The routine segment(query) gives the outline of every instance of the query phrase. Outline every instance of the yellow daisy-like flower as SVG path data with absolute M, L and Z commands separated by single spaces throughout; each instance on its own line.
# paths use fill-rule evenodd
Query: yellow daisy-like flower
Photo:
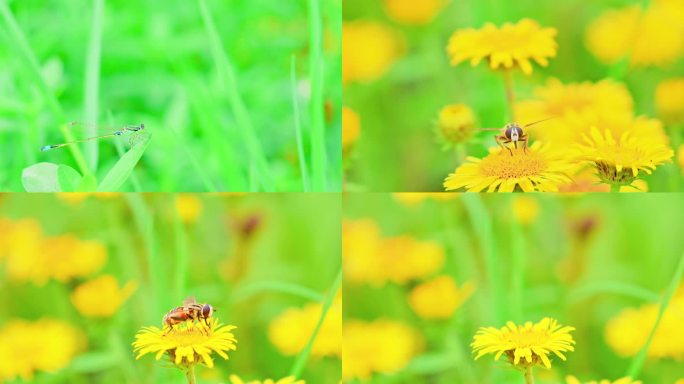
M 203 210 L 203 206 L 202 202 L 195 194 L 183 193 L 176 196 L 175 202 L 176 210 L 181 220 L 185 223 L 192 223 L 196 221 Z
M 583 383 L 578 380 L 575 376 L 570 375 L 566 377 L 566 383 L 569 384 L 642 384 L 642 381 L 635 381 L 629 377 L 625 377 L 614 381 L 609 380 L 591 381 Z
M 360 135 L 360 131 L 361 127 L 359 115 L 353 110 L 347 107 L 343 107 L 342 112 L 342 146 L 343 150 L 350 148 L 358 139 Z
M 403 41 L 392 29 L 380 23 L 369 21 L 357 20 L 359 21 L 343 22 L 342 36 L 342 74 L 343 84 L 352 81 L 358 81 L 365 82 L 374 80 L 384 75 L 401 55 L 403 51 Z
M 109 317 L 115 314 L 119 308 L 130 296 L 135 291 L 137 284 L 133 282 L 128 282 L 124 287 L 120 288 L 114 276 L 108 275 L 104 275 L 84 283 L 78 286 L 71 295 L 71 300 L 75 307 L 82 315 L 90 317 Z
M 448 191 L 464 188 L 467 192 L 479 192 L 485 189 L 489 192 L 512 192 L 518 188 L 524 192 L 541 191 L 549 191 L 554 192 L 558 190 L 559 185 L 570 181 L 569 174 L 573 166 L 557 154 L 550 151 L 548 146 L 542 146 L 539 142 L 535 142 L 532 146 L 524 150 L 522 148 L 512 149 L 512 154 L 500 148 L 490 149 L 490 153 L 482 159 L 468 157 L 466 162 L 458 168 L 445 179 L 443 186 Z
M 537 365 L 542 365 L 547 368 L 551 368 L 550 354 L 556 355 L 562 360 L 566 360 L 564 353 L 574 350 L 575 342 L 570 333 L 576 328 L 559 325 L 555 319 L 545 318 L 537 323 L 527 322 L 521 326 L 508 322 L 506 326 L 499 329 L 492 327 L 480 328 L 475 336 L 472 345 L 473 353 L 477 353 L 475 360 L 486 354 L 495 353 L 495 361 L 504 354 L 512 365 L 525 368 Z
M 408 300 L 411 307 L 421 318 L 430 319 L 449 319 L 454 313 L 472 294 L 474 290 L 474 284 L 469 281 L 459 288 L 453 279 L 447 276 L 440 276 L 418 285 L 410 292 Z
M 149 353 L 155 353 L 155 357 L 158 361 L 166 354 L 173 363 L 178 366 L 188 367 L 197 364 L 203 364 L 210 368 L 215 365 L 211 356 L 214 352 L 224 359 L 229 359 L 226 352 L 236 350 L 237 340 L 231 331 L 237 328 L 233 326 L 225 326 L 218 323 L 218 318 L 209 318 L 209 327 L 201 321 L 196 322 L 190 321 L 185 321 L 170 328 L 166 327 L 162 329 L 152 326 L 143 328 L 136 335 L 136 340 L 133 344 L 135 352 L 137 352 L 136 360 Z
M 409 25 L 421 25 L 430 23 L 449 2 L 449 0 L 423 0 L 419 1 L 411 0 L 384 0 L 384 7 L 389 17 L 398 22 Z
M 288 377 L 281 379 L 277 380 L 267 379 L 262 381 L 258 380 L 244 381 L 239 377 L 235 375 L 231 375 L 230 380 L 231 384 L 305 384 L 305 380 L 298 380 L 293 377 Z
M 472 110 L 466 104 L 453 104 L 443 107 L 439 114 L 437 126 L 439 136 L 444 143 L 455 144 L 464 143 L 472 138 L 476 132 L 475 125 L 475 116 Z
M 630 63 L 635 66 L 645 66 L 652 65 L 661 66 L 669 64 L 678 59 L 684 51 L 684 4 L 679 0 L 655 0 L 645 12 L 638 6 L 631 6 L 617 10 L 609 10 L 589 25 L 586 34 L 586 44 L 589 50 L 600 60 L 608 64 L 613 64 L 630 53 Z
M 646 138 L 638 138 L 626 133 L 621 136 L 616 140 L 611 132 L 606 130 L 603 135 L 594 126 L 589 135 L 583 135 L 584 144 L 578 146 L 578 159 L 593 164 L 601 181 L 607 184 L 618 186 L 631 184 L 637 177 L 640 171 L 650 174 L 657 166 L 666 162 L 670 162 L 674 154 L 672 149 L 659 140 Z
M 684 121 L 684 77 L 679 77 L 665 80 L 659 83 L 656 89 L 655 101 L 659 116 L 662 116 L 663 119 L 669 122 L 677 122 Z
M 290 308 L 278 316 L 268 325 L 268 338 L 284 355 L 293 356 L 301 352 L 308 342 L 314 330 L 321 315 L 322 303 L 311 303 L 302 308 Z M 342 297 L 338 294 L 328 312 L 311 349 L 311 355 L 321 357 L 328 356 L 341 356 L 342 350 Z
M 447 49 L 452 65 L 456 65 L 468 59 L 472 66 L 476 66 L 484 59 L 488 60 L 490 68 L 495 70 L 501 67 L 505 69 L 520 68 L 524 73 L 530 75 L 533 71 L 531 60 L 542 66 L 548 66 L 548 59 L 556 55 L 557 45 L 555 38 L 557 31 L 553 28 L 543 28 L 535 21 L 528 19 L 523 19 L 516 24 L 506 23 L 500 28 L 490 23 L 485 24 L 483 28 L 478 30 L 470 28 L 457 31 L 450 38 Z

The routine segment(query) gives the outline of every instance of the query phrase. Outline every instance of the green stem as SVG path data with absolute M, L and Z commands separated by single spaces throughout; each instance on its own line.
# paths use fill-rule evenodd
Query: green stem
M 511 253 L 512 251 L 511 296 L 512 308 L 514 320 L 518 321 L 522 321 L 524 312 L 523 307 L 523 293 L 525 281 L 526 251 L 525 253 L 526 244 L 521 225 L 517 220 L 511 220 Z
M 103 24 L 104 6 L 104 0 L 95 0 L 93 9 L 91 30 L 90 37 L 86 59 L 84 98 L 84 122 L 91 124 L 97 124 L 99 101 L 98 97 L 99 91 L 100 65 L 101 59 L 101 48 Z M 90 167 L 93 172 L 97 171 L 98 159 L 98 143 L 95 139 L 85 143 L 85 156 Z M 87 135 L 91 137 L 98 135 L 94 126 L 87 126 Z
M 510 69 L 504 70 L 504 81 L 506 92 L 506 98 L 509 108 L 509 112 L 510 122 L 516 122 L 516 119 L 514 109 L 515 97 L 514 92 L 512 72 Z
M 296 67 L 296 56 L 293 55 L 291 59 L 291 84 L 295 130 L 297 149 L 302 180 L 303 191 L 308 193 L 311 189 L 311 184 L 309 179 L 308 164 L 304 150 L 303 143 L 303 135 L 301 127 L 301 122 L 297 90 Z
M 534 384 L 534 382 L 533 371 L 532 366 L 530 366 L 526 368 L 524 372 L 525 383 L 528 384 Z
M 327 158 L 325 138 L 325 127 L 323 93 L 324 86 L 323 55 L 323 42 L 322 23 L 319 4 L 320 0 L 308 0 L 309 22 L 309 45 L 310 53 L 309 62 L 311 97 L 309 107 L 310 119 L 312 178 L 314 190 L 321 192 L 327 190 Z
M 186 378 L 188 382 L 188 384 L 196 384 L 195 372 L 194 368 L 194 364 L 191 364 L 188 368 L 185 373 L 186 374 Z
M 610 184 L 610 192 L 620 192 L 621 185 L 617 184 Z
M 636 380 L 640 373 L 646 358 L 648 350 L 651 344 L 659 325 L 672 297 L 677 289 L 684 275 L 684 252 L 680 258 L 674 274 L 668 286 L 660 306 L 656 321 L 651 330 L 648 338 L 645 344 L 639 352 L 633 359 L 627 372 L 626 376 Z

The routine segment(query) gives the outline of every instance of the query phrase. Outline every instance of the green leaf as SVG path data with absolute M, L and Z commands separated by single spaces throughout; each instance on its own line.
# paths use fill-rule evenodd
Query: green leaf
M 127 152 L 122 156 L 105 177 L 97 188 L 97 192 L 117 191 L 126 181 L 130 176 L 134 168 L 142 156 L 148 145 L 151 139 L 151 135 L 146 135 Z
M 77 191 L 82 192 L 95 192 L 97 189 L 97 182 L 96 178 L 92 175 L 88 174 L 90 175 L 86 175 L 81 179 L 79 184 L 77 188 Z
M 60 190 L 64 192 L 72 192 L 77 191 L 80 184 L 82 178 L 80 174 L 75 170 L 69 166 L 59 164 L 57 170 L 57 179 L 59 186 Z
M 27 192 L 59 192 L 61 191 L 58 180 L 58 165 L 53 163 L 43 162 L 29 166 L 22 171 L 22 185 Z

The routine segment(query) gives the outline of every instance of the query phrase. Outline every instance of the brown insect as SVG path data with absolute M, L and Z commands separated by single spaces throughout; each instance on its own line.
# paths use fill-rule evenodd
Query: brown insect
M 170 327 L 188 320 L 193 321 L 195 320 L 202 321 L 208 326 L 209 326 L 208 320 L 212 315 L 214 311 L 213 307 L 209 304 L 204 303 L 204 304 L 197 303 L 194 297 L 189 297 L 184 300 L 183 305 L 173 309 L 166 314 L 163 319 L 163 324 Z
M 503 144 L 513 143 L 516 150 L 518 142 L 520 142 L 524 151 L 526 151 L 528 144 L 529 136 L 525 133 L 523 129 L 531 126 L 555 118 L 551 117 L 521 126 L 517 123 L 511 123 L 507 124 L 502 128 L 483 128 L 480 130 L 493 130 L 500 131 L 500 134 L 495 135 L 494 137 L 497 143 L 502 149 L 504 148 L 508 150 L 511 156 L 513 155 L 512 150 L 507 146 Z

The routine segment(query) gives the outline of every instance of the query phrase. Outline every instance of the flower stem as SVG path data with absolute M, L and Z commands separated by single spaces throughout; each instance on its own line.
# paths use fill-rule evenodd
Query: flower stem
M 196 384 L 195 372 L 194 368 L 194 364 L 191 364 L 186 371 L 186 378 L 188 382 L 188 384 Z
M 506 90 L 506 97 L 509 109 L 510 122 L 516 122 L 515 114 L 514 109 L 514 104 L 515 100 L 513 84 L 512 71 L 508 69 L 504 71 L 504 82 Z
M 612 183 L 614 184 L 610 184 L 610 191 L 613 192 L 620 192 L 621 185 Z
M 534 384 L 533 372 L 532 371 L 532 366 L 528 366 L 530 367 L 525 368 L 524 374 L 525 382 L 527 384 Z

